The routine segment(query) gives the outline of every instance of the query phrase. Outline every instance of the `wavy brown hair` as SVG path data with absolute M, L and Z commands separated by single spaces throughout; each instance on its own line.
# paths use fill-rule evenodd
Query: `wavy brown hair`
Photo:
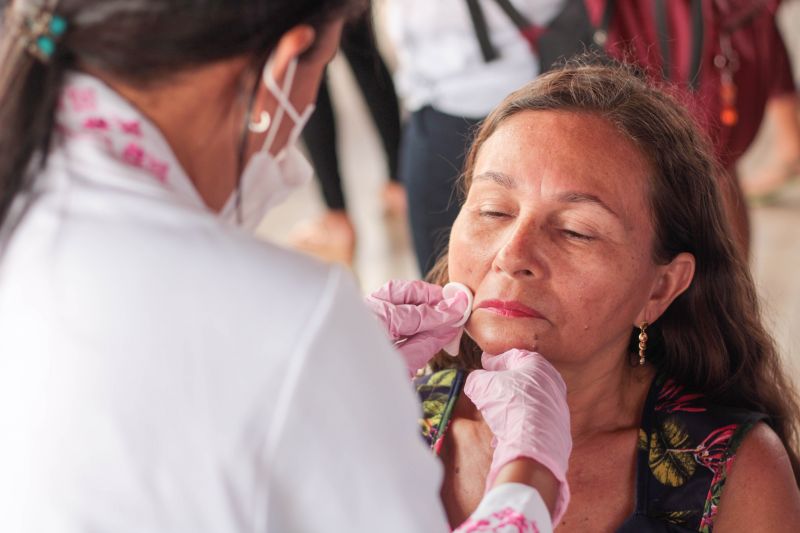
M 480 125 L 469 153 L 461 183 L 464 195 L 469 189 L 478 153 L 486 140 L 509 118 L 522 111 L 550 110 L 599 115 L 610 122 L 648 157 L 654 171 L 648 178 L 649 204 L 655 235 L 652 257 L 657 264 L 666 264 L 683 251 L 694 255 L 697 265 L 692 283 L 648 330 L 648 359 L 658 371 L 722 404 L 764 413 L 787 449 L 796 478 L 800 484 L 800 462 L 798 458 L 798 403 L 773 341 L 762 323 L 759 302 L 746 259 L 734 241 L 732 229 L 728 226 L 716 177 L 721 170 L 715 162 L 711 145 L 684 107 L 664 90 L 649 85 L 626 65 L 588 65 L 575 61 L 545 75 L 508 96 Z M 480 368 L 481 349 L 465 335 L 458 358 L 439 356 L 433 362 L 434 369 L 457 366 L 467 369 Z M 446 253 L 431 271 L 427 279 L 440 284 L 448 282 L 448 266 Z M 636 353 L 638 331 L 632 327 L 630 353 Z

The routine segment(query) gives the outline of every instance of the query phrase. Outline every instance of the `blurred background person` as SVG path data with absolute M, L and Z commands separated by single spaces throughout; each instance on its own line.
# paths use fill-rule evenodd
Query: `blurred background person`
M 348 212 L 338 156 L 337 117 L 330 95 L 330 85 L 327 78 L 320 88 L 316 107 L 302 136 L 312 162 L 325 205 L 325 211 L 317 218 L 300 224 L 288 238 L 293 247 L 329 261 L 337 261 L 348 265 L 352 265 L 356 243 L 356 233 L 354 224 Z M 382 198 L 386 214 L 400 216 L 406 212 L 405 191 L 399 181 L 397 172 L 400 135 L 400 112 L 392 78 L 376 46 L 371 12 L 367 11 L 364 16 L 346 26 L 343 32 L 340 49 L 351 69 L 380 138 L 388 172 L 388 180 L 383 190 Z
M 766 151 L 763 156 L 763 163 L 753 166 L 748 164 L 742 173 L 742 187 L 750 202 L 756 206 L 775 205 L 791 189 L 790 185 L 800 176 L 800 93 L 796 92 L 794 94 L 788 93 L 773 98 L 767 103 L 764 132 L 761 136 L 761 145 Z M 779 2 L 778 23 L 789 51 L 800 50 L 800 0 L 784 0 Z M 800 80 L 800 54 L 795 54 L 792 62 L 796 86 Z
M 756 159 L 753 165 L 746 159 L 740 166 L 741 185 L 748 200 L 755 206 L 774 205 L 778 202 L 782 194 L 790 189 L 789 184 L 800 175 L 800 94 L 796 92 L 792 94 L 788 92 L 770 99 L 766 106 L 763 132 L 759 136 L 760 144 L 755 147 L 757 151 L 762 148 L 767 150 L 760 159 L 751 155 L 750 160 Z M 800 80 L 800 54 L 796 54 L 792 58 L 792 50 L 800 50 L 800 0 L 778 0 L 779 11 L 776 17 L 792 61 L 795 84 Z
M 610 56 L 639 63 L 656 79 L 660 78 L 674 86 L 680 98 L 714 141 L 716 155 L 727 172 L 720 178 L 731 226 L 742 249 L 748 251 L 750 235 L 747 207 L 737 179 L 736 164 L 755 138 L 768 103 L 773 101 L 776 111 L 783 109 L 785 98 L 792 98 L 795 90 L 789 58 L 775 20 L 778 0 L 641 0 L 622 2 L 614 0 L 585 0 L 592 22 L 597 27 L 609 20 L 605 49 Z
M 782 95 L 771 98 L 767 104 L 765 111 L 766 118 L 773 127 L 771 149 L 766 162 L 752 171 L 752 175 L 746 175 L 742 177 L 741 184 L 745 195 L 751 202 L 756 204 L 773 203 L 791 180 L 800 176 L 800 107 L 797 94 L 787 93 Z

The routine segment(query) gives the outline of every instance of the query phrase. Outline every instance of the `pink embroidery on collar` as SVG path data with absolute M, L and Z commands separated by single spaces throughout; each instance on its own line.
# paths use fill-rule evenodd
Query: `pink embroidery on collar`
M 152 158 L 147 161 L 145 169 L 153 175 L 157 180 L 163 184 L 166 184 L 169 170 L 169 165 L 161 161 Z
M 493 533 L 512 533 L 538 533 L 539 529 L 534 521 L 528 521 L 522 513 L 511 508 L 504 508 L 488 517 L 479 519 L 471 518 L 462 524 L 456 531 L 459 533 L 476 533 L 480 532 Z
M 121 119 L 118 122 L 121 129 L 123 133 L 140 137 L 142 136 L 141 127 L 141 123 L 137 120 L 128 121 Z
M 135 143 L 129 143 L 122 152 L 122 156 L 123 160 L 133 166 L 142 167 L 145 155 L 145 153 L 142 147 Z
M 67 100 L 71 106 L 73 111 L 80 113 L 95 110 L 97 106 L 97 98 L 95 90 L 91 87 L 87 88 L 75 87 L 68 87 L 65 94 Z
M 94 130 L 98 130 L 107 131 L 109 127 L 108 123 L 105 119 L 98 117 L 90 117 L 84 121 L 83 126 L 85 129 Z
M 68 81 L 58 101 L 57 129 L 63 138 L 91 137 L 110 155 L 123 164 L 139 169 L 162 184 L 172 186 L 171 180 L 173 171 L 179 182 L 183 177 L 178 165 L 171 159 L 169 147 L 137 112 L 137 111 L 115 95 L 112 90 L 82 74 Z
M 122 153 L 122 160 L 132 166 L 143 169 L 157 179 L 161 184 L 166 184 L 168 180 L 169 165 L 147 153 L 141 146 L 131 141 L 125 148 Z

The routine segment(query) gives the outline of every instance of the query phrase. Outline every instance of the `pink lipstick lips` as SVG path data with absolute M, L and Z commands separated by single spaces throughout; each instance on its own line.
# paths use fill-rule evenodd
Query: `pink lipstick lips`
M 501 316 L 512 318 L 545 318 L 539 312 L 517 301 L 485 300 L 478 305 L 476 309 L 483 309 Z

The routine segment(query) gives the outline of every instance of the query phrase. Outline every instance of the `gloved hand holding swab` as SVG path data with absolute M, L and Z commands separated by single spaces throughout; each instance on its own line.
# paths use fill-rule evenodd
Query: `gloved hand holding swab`
M 421 281 L 392 280 L 367 297 L 365 302 L 382 324 L 396 348 L 403 356 L 410 374 L 412 376 L 429 362 L 432 357 L 445 348 L 453 355 L 458 353 L 458 347 L 463 328 L 470 315 L 473 300 L 471 291 L 461 283 L 452 283 L 442 287 Z

